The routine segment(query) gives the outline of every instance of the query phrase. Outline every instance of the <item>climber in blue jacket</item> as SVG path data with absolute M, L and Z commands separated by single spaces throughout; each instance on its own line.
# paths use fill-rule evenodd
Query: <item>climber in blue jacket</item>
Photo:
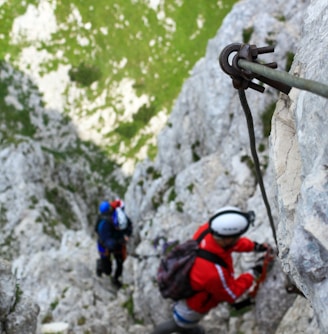
M 119 288 L 123 285 L 120 280 L 123 270 L 123 263 L 127 256 L 126 244 L 129 238 L 132 234 L 132 222 L 126 214 L 124 210 L 124 204 L 120 199 L 112 202 L 104 201 L 99 205 L 99 216 L 98 216 L 95 229 L 98 236 L 97 246 L 100 257 L 97 261 L 96 272 L 99 277 L 103 274 L 110 276 L 112 272 L 112 256 L 114 257 L 116 264 L 116 268 L 114 276 L 112 278 L 112 283 Z

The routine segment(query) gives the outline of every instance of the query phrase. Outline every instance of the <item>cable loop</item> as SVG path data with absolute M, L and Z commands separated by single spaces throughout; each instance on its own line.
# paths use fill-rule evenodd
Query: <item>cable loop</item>
M 233 43 L 224 48 L 220 54 L 219 61 L 222 70 L 232 78 L 234 88 L 239 89 L 245 89 L 250 88 L 263 93 L 265 89 L 260 85 L 252 82 L 253 79 L 257 79 L 281 91 L 286 94 L 288 94 L 291 88 L 290 86 L 275 80 L 270 79 L 257 73 L 250 69 L 241 65 L 240 60 L 258 64 L 257 57 L 260 54 L 275 52 L 273 46 L 268 46 L 257 48 L 256 45 L 243 44 L 239 43 Z M 260 64 L 264 67 L 273 69 L 278 67 L 275 62 L 265 64 Z M 234 52 L 235 54 L 232 60 L 231 64 L 228 62 Z
M 258 48 L 254 45 L 236 43 L 232 43 L 223 49 L 219 57 L 219 62 L 222 70 L 232 78 L 233 87 L 238 89 L 240 99 L 247 122 L 250 142 L 250 146 L 257 177 L 267 211 L 274 239 L 277 246 L 277 239 L 270 206 L 266 194 L 256 149 L 253 121 L 252 115 L 246 98 L 245 89 L 250 88 L 263 93 L 265 89 L 261 85 L 251 82 L 254 78 L 286 94 L 290 93 L 291 87 L 299 88 L 319 95 L 328 98 L 328 86 L 318 82 L 295 77 L 288 73 L 272 70 L 278 67 L 275 62 L 264 64 L 259 64 L 257 60 L 258 55 L 261 54 L 274 52 L 274 47 L 268 46 Z M 229 60 L 231 59 L 233 53 L 234 55 L 230 64 Z
M 257 48 L 256 45 L 252 45 L 239 43 L 233 43 L 223 49 L 219 57 L 219 62 L 222 70 L 232 78 L 234 88 L 239 89 L 244 89 L 251 88 L 262 93 L 265 91 L 264 87 L 251 81 L 256 79 L 288 95 L 292 87 L 298 88 L 328 98 L 328 85 L 315 81 L 302 78 L 296 77 L 286 72 L 275 70 L 278 66 L 275 62 L 264 64 L 258 62 L 257 57 L 261 54 L 274 52 L 274 48 L 272 46 L 268 46 Z M 232 54 L 235 54 L 230 64 L 229 60 L 232 56 Z

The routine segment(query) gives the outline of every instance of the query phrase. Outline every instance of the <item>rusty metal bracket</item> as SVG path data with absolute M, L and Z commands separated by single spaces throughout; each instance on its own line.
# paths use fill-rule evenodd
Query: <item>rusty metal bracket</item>
M 245 89 L 250 88 L 263 93 L 265 88 L 262 86 L 251 81 L 256 79 L 286 94 L 288 94 L 291 88 L 292 87 L 281 82 L 270 79 L 264 76 L 260 75 L 242 67 L 239 61 L 244 60 L 248 62 L 256 63 L 273 69 L 277 69 L 277 63 L 274 62 L 265 64 L 260 64 L 257 60 L 258 55 L 261 54 L 274 52 L 274 47 L 269 46 L 258 48 L 254 45 L 236 43 L 232 43 L 223 49 L 219 57 L 219 62 L 222 70 L 232 78 L 234 88 L 239 89 Z M 234 55 L 231 61 L 232 54 Z

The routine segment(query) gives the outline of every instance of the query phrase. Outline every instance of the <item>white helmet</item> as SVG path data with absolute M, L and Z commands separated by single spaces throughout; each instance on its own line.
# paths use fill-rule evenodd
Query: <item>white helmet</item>
M 253 223 L 255 219 L 255 214 L 252 210 L 246 213 L 235 207 L 228 206 L 222 208 L 215 214 L 210 218 L 209 223 L 211 233 L 215 236 L 222 238 L 238 237 L 239 236 L 247 231 L 249 227 L 249 225 Z

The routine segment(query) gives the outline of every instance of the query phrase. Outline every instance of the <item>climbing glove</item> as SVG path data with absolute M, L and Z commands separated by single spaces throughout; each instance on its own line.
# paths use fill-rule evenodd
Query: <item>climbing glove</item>
M 263 268 L 262 265 L 255 265 L 255 266 L 251 268 L 251 272 L 255 279 L 258 279 L 259 277 L 262 273 Z
M 263 252 L 267 251 L 269 247 L 267 243 L 264 243 L 260 244 L 256 242 L 254 242 L 255 246 L 254 244 L 254 252 Z

